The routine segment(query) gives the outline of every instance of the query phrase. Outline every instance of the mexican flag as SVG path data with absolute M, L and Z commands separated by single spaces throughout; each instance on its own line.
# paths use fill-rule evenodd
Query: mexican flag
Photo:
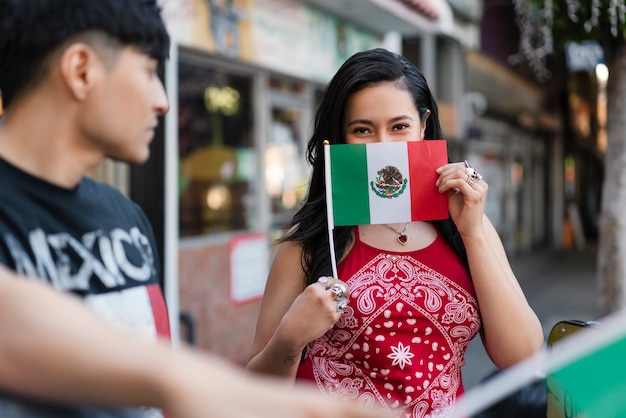
M 326 176 L 329 225 L 334 226 L 393 223 L 426 220 L 444 219 L 448 217 L 448 194 L 439 193 L 435 185 L 438 176 L 434 170 L 447 163 L 446 140 L 425 140 L 421 141 L 357 144 L 339 144 L 326 146 Z

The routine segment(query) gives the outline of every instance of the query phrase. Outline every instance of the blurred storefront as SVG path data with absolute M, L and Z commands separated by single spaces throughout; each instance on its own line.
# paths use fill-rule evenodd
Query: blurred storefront
M 554 44 L 550 33 L 539 36 L 517 12 L 514 3 L 497 0 L 484 0 L 479 51 L 468 51 L 468 96 L 483 109 L 471 118 L 465 144 L 468 150 L 486 148 L 492 149 L 486 156 L 499 168 L 501 177 L 490 183 L 490 199 L 503 202 L 496 212 L 490 212 L 510 254 L 543 245 L 554 248 L 583 248 L 597 239 L 603 174 L 603 158 L 606 141 L 606 83 L 608 75 L 604 62 L 602 47 L 592 41 L 567 42 L 565 46 Z
M 478 51 L 467 51 L 466 58 L 468 69 L 468 92 L 465 97 L 473 112 L 469 117 L 466 127 L 466 140 L 463 144 L 465 158 L 471 159 L 480 170 L 489 185 L 488 200 L 485 211 L 498 231 L 507 251 L 511 255 L 545 244 L 551 240 L 552 233 L 560 235 L 563 205 L 551 192 L 563 188 L 563 175 L 559 175 L 563 153 L 560 138 L 560 121 L 557 115 L 549 111 L 547 106 L 549 98 L 546 92 L 537 85 L 515 73 L 492 58 Z M 551 230 L 555 223 L 559 225 L 558 230 Z

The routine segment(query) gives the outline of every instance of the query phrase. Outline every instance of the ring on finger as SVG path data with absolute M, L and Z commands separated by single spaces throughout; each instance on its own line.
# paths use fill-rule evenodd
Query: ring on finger
M 336 283 L 332 285 L 330 289 L 334 299 L 339 302 L 341 299 L 345 299 L 347 293 L 347 289 L 344 284 L 338 283 Z
M 339 298 L 341 299 L 337 299 L 337 310 L 338 312 L 341 311 L 347 307 L 347 304 L 348 302 L 346 298 Z
M 325 286 L 323 287 L 327 290 L 330 289 L 331 285 L 331 282 L 329 278 L 325 276 L 321 276 L 323 277 L 319 277 L 317 281 L 320 285 Z
M 474 180 L 476 181 L 482 179 L 482 175 L 478 173 L 478 172 L 475 168 L 471 167 L 470 168 L 466 168 L 466 174 Z
M 468 182 L 471 185 L 476 181 L 482 180 L 482 176 L 467 160 L 463 160 L 466 167 L 466 173 L 468 176 Z M 469 181 L 470 177 L 472 180 L 472 182 Z

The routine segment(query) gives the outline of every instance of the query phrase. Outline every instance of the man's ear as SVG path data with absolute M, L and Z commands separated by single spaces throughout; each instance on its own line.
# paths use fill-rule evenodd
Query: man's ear
M 61 55 L 59 64 L 61 75 L 70 94 L 77 100 L 82 101 L 86 99 L 89 92 L 93 87 L 97 79 L 102 63 L 95 50 L 85 43 L 76 43 L 69 46 Z

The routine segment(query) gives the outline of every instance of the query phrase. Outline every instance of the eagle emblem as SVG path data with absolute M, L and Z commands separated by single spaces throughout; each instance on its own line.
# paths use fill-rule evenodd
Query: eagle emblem
M 377 196 L 390 199 L 397 197 L 403 193 L 406 187 L 408 181 L 403 176 L 399 169 L 394 166 L 387 166 L 377 171 L 376 179 L 370 182 L 370 186 L 372 190 Z

